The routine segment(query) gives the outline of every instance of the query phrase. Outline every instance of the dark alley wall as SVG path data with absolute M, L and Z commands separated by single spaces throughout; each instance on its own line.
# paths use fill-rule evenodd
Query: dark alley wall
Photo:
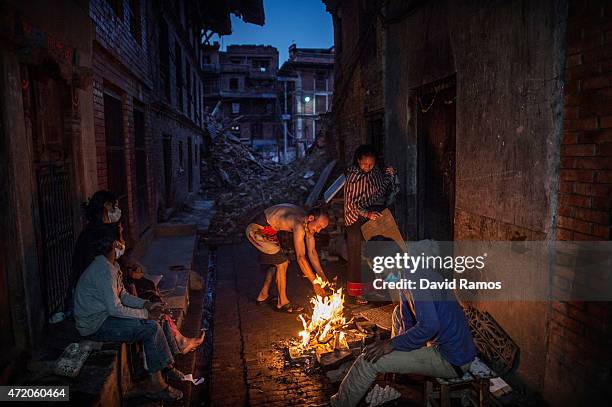
M 564 98 L 564 115 L 561 154 L 557 240 L 611 240 L 612 195 L 612 4 L 608 1 L 570 1 L 567 34 Z M 551 320 L 548 339 L 547 368 L 545 383 L 546 393 L 552 402 L 578 405 L 578 401 L 594 397 L 598 392 L 609 401 L 612 396 L 609 383 L 612 354 L 610 339 L 612 335 L 612 303 L 606 302 L 554 301 L 552 305 Z M 564 273 L 560 270 L 555 274 L 553 298 L 566 293 L 575 285 L 591 283 L 596 287 L 602 283 L 584 274 Z
M 386 155 L 390 163 L 399 167 L 404 175 L 405 195 L 398 208 L 406 235 L 409 239 L 418 235 L 417 136 L 420 130 L 418 120 L 419 109 L 426 109 L 427 100 L 420 99 L 420 87 L 456 74 L 456 99 L 444 101 L 456 106 L 456 129 L 454 235 L 455 240 L 537 240 L 554 239 L 554 234 L 562 106 L 562 74 L 566 3 L 556 1 L 497 2 L 485 7 L 450 1 L 429 3 L 414 10 L 390 7 L 389 13 L 408 16 L 389 27 L 386 34 L 385 73 L 385 105 L 387 125 Z M 542 389 L 544 383 L 548 308 L 545 303 L 488 303 L 481 306 L 494 316 L 521 348 L 519 375 L 531 388 Z
M 11 326 L 3 326 L 3 335 L 16 347 L 6 349 L 13 363 L 19 363 L 19 351 L 42 343 L 47 316 L 47 291 L 44 286 L 49 273 L 45 266 L 41 225 L 44 221 L 41 208 L 46 197 L 40 196 L 38 186 L 41 178 L 38 171 L 44 164 L 40 158 L 42 146 L 46 140 L 33 137 L 33 116 L 29 98 L 35 82 L 28 74 L 38 70 L 46 71 L 54 84 L 59 88 L 71 90 L 70 98 L 62 100 L 47 98 L 44 107 L 63 119 L 64 125 L 55 136 L 67 140 L 61 152 L 69 182 L 69 201 L 63 206 L 63 213 L 53 213 L 55 224 L 67 221 L 66 235 L 80 227 L 80 198 L 95 188 L 95 168 L 86 159 L 95 155 L 95 143 L 84 135 L 92 125 L 91 108 L 91 86 L 85 78 L 91 63 L 91 25 L 85 10 L 87 5 L 83 1 L 63 2 L 49 9 L 47 1 L 0 1 L 0 110 L 2 129 L 2 159 L 8 182 L 3 190 L 2 221 L 4 261 L 6 273 L 6 291 L 11 309 L 1 309 Z M 75 22 L 66 25 L 67 20 Z

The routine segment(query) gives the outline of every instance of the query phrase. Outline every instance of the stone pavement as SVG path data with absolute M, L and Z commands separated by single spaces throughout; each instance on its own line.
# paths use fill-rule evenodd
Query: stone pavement
M 210 402 L 211 406 L 306 406 L 327 401 L 335 390 L 326 377 L 319 373 L 306 373 L 302 368 L 286 366 L 282 350 L 278 348 L 279 342 L 296 336 L 301 329 L 301 324 L 295 315 L 275 312 L 270 305 L 256 306 L 255 301 L 265 274 L 259 269 L 256 250 L 247 243 L 220 247 L 217 254 L 217 280 L 214 319 L 214 336 Z M 292 302 L 305 305 L 311 293 L 310 284 L 299 272 L 295 262 L 291 262 L 288 272 L 288 296 Z M 330 278 L 335 275 L 333 266 L 323 267 Z

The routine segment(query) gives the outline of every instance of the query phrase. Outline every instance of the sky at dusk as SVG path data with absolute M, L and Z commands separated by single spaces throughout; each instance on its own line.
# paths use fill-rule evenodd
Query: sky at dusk
M 221 50 L 225 51 L 226 45 L 241 44 L 271 45 L 277 48 L 279 52 L 279 67 L 288 57 L 288 47 L 293 43 L 302 48 L 330 48 L 333 44 L 333 27 L 331 15 L 325 11 L 325 6 L 321 0 L 264 0 L 265 26 L 261 26 L 245 23 L 233 15 L 231 17 L 233 34 L 219 38 L 216 34 L 211 41 L 218 41 L 221 45 Z

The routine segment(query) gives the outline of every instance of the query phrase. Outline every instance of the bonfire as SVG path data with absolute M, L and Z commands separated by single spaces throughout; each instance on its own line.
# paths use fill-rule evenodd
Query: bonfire
M 301 347 L 305 350 L 315 348 L 323 350 L 331 351 L 335 349 L 348 349 L 348 346 L 343 329 L 347 323 L 343 313 L 343 308 L 344 296 L 342 288 L 336 288 L 335 285 L 324 281 L 319 277 L 314 281 L 322 287 L 331 290 L 331 295 L 324 297 L 317 295 L 313 296 L 310 301 L 313 306 L 312 314 L 309 318 L 303 314 L 299 316 L 303 325 L 303 329 L 299 334 L 302 340 Z

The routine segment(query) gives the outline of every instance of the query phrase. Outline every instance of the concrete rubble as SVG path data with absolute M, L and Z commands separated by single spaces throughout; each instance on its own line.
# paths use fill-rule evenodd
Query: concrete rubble
M 292 203 L 302 206 L 310 192 L 316 184 L 318 176 L 330 160 L 324 150 L 315 148 L 304 158 L 285 165 L 263 158 L 249 146 L 241 143 L 239 139 L 227 133 L 221 133 L 212 139 L 208 156 L 203 160 L 202 173 L 207 199 L 214 199 L 216 213 L 210 223 L 209 234 L 210 239 L 230 239 L 241 236 L 248 221 L 266 207 L 280 203 Z

